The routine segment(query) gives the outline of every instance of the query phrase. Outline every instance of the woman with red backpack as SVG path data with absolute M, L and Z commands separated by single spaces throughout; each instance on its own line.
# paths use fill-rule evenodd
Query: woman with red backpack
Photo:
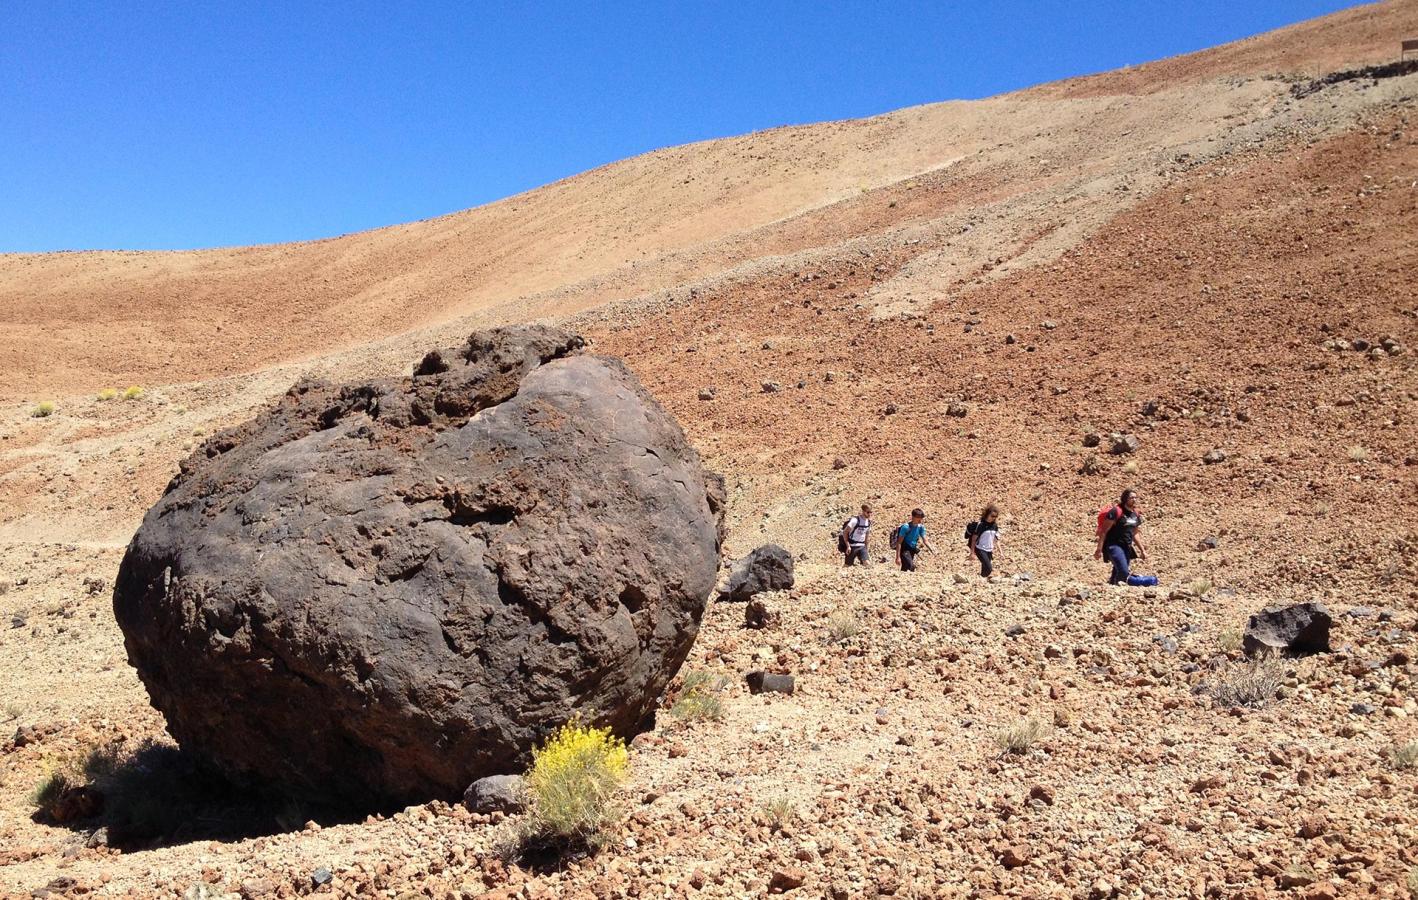
M 1094 557 L 1100 561 L 1106 556 L 1113 568 L 1108 583 L 1112 585 L 1123 583 L 1133 586 L 1151 586 L 1157 583 L 1155 576 L 1131 575 L 1130 568 L 1132 559 L 1147 559 L 1146 551 L 1137 533 L 1142 524 L 1137 492 L 1131 489 L 1125 489 L 1118 504 L 1104 509 L 1099 514 Z

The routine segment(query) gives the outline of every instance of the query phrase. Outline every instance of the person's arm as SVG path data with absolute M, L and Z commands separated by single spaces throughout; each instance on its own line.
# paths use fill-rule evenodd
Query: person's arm
M 1147 555 L 1139 536 L 1137 530 L 1135 530 L 1133 536 L 1133 544 L 1137 552 L 1138 558 L 1143 560 L 1147 559 Z
M 850 546 L 850 538 L 853 527 L 853 522 L 855 521 L 855 517 L 848 519 L 844 526 L 842 533 L 842 538 L 844 543 Z
M 933 547 L 930 543 L 928 538 L 923 534 L 921 540 L 921 545 L 929 552 L 933 553 L 935 552 Z
M 972 534 L 968 543 L 967 550 L 967 559 L 974 559 L 976 555 L 976 543 L 978 535 L 976 534 Z

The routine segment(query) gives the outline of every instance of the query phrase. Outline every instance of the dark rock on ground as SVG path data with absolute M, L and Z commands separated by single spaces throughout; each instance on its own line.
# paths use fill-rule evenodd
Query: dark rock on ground
M 1267 650 L 1291 653 L 1305 653 L 1326 652 L 1330 651 L 1329 636 L 1332 619 L 1328 610 L 1322 603 L 1307 602 L 1284 606 L 1271 606 L 1250 617 L 1244 634 L 1243 649 L 1248 657 Z
M 120 567 L 113 604 L 130 660 L 183 748 L 233 774 L 277 782 L 289 790 L 372 807 L 457 797 L 479 776 L 520 769 L 534 743 L 572 716 L 623 735 L 633 732 L 688 654 L 716 579 L 722 523 L 723 482 L 707 473 L 680 428 L 619 361 L 581 353 L 582 340 L 563 331 L 529 326 L 475 333 L 464 346 L 428 353 L 410 376 L 343 385 L 305 380 L 255 419 L 214 436 L 188 458 L 137 532 Z
M 1131 434 L 1121 434 L 1115 436 L 1112 440 L 1110 448 L 1110 452 L 1115 455 L 1121 455 L 1133 453 L 1140 449 L 1140 442 L 1138 438 Z
M 751 694 L 760 694 L 765 692 L 791 694 L 795 693 L 795 682 L 794 677 L 790 675 L 774 674 L 756 670 L 748 673 L 745 678 Z
M 1218 548 L 1220 543 L 1219 538 L 1213 535 L 1208 535 L 1199 541 L 1196 548 L 1198 552 L 1204 552 Z
M 466 790 L 463 801 L 468 810 L 475 813 L 490 813 L 495 811 L 510 812 L 520 812 L 525 806 L 524 780 L 518 775 L 493 775 L 476 780 Z
M 726 585 L 721 591 L 720 600 L 745 601 L 762 592 L 792 589 L 794 582 L 794 561 L 790 552 L 778 545 L 768 544 L 757 548 L 734 564 Z

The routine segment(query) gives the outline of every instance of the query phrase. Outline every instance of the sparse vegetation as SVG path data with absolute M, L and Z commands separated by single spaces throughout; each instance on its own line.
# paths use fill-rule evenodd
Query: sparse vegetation
M 839 611 L 832 614 L 827 621 L 827 632 L 829 641 L 836 643 L 850 639 L 859 633 L 861 629 L 860 623 L 856 616 L 849 611 Z
M 1227 667 L 1210 685 L 1210 694 L 1220 705 L 1228 707 L 1259 707 L 1275 698 L 1284 678 L 1284 666 L 1275 658 L 1268 656 Z
M 1218 639 L 1218 644 L 1223 652 L 1229 654 L 1239 653 L 1242 649 L 1244 641 L 1244 632 L 1238 628 L 1230 628 L 1222 631 Z
M 31 806 L 42 815 L 50 815 L 63 793 L 75 785 L 75 777 L 67 766 L 61 765 L 50 770 L 46 774 L 31 792 L 28 799 Z
M 769 827 L 776 831 L 781 831 L 784 827 L 789 825 L 795 820 L 797 813 L 795 805 L 786 797 L 779 797 L 764 804 L 762 811 L 763 817 Z
M 96 400 L 102 402 L 106 402 L 114 399 L 118 396 L 118 392 L 115 388 L 109 387 L 100 390 L 96 396 Z
M 1188 588 L 1190 593 L 1198 597 L 1204 597 L 1212 591 L 1213 585 L 1211 579 L 1203 576 L 1197 578 L 1190 582 Z
M 1026 717 L 996 732 L 994 736 L 994 741 L 1001 754 L 1022 754 L 1028 752 L 1036 743 L 1047 735 L 1048 729 L 1046 724 L 1036 719 Z
M 141 386 L 131 385 L 122 394 L 123 400 L 136 400 L 141 398 L 144 394 L 144 390 Z
M 1356 445 L 1348 448 L 1348 455 L 1351 461 L 1358 463 L 1366 462 L 1369 458 L 1369 451 L 1364 447 Z
M 719 693 L 725 685 L 722 676 L 716 677 L 702 671 L 695 671 L 685 674 L 682 688 L 670 711 L 676 718 L 687 721 L 717 721 L 723 718 L 723 706 Z
M 31 410 L 30 415 L 36 418 L 43 418 L 51 416 L 55 412 L 56 407 L 54 403 L 50 401 L 41 401 Z
M 1138 473 L 1138 466 L 1136 461 L 1129 460 L 1122 467 L 1123 472 L 1130 475 Z
M 4 708 L 5 721 L 13 721 L 18 720 L 23 711 L 21 706 L 16 703 L 7 703 Z
M 627 776 L 628 751 L 623 741 L 611 735 L 608 729 L 589 728 L 572 721 L 551 736 L 542 747 L 533 751 L 533 763 L 526 776 L 526 786 L 531 803 L 524 826 L 523 843 L 596 851 L 608 842 L 618 814 L 613 797 Z
M 1390 761 L 1395 768 L 1402 769 L 1410 769 L 1418 767 L 1418 740 L 1402 745 L 1397 745 L 1390 750 Z

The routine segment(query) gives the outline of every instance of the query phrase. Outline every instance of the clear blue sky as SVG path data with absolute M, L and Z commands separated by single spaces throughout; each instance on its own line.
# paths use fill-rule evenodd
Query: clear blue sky
M 1033 84 L 1191 51 L 1353 5 L 1345 0 L 1104 0 L 977 2 L 579 2 L 239 2 L 0 0 L 0 251 L 100 248 L 186 248 L 316 238 L 432 216 L 480 204 L 653 148 L 784 125 L 867 115 L 943 99 L 980 97 Z

